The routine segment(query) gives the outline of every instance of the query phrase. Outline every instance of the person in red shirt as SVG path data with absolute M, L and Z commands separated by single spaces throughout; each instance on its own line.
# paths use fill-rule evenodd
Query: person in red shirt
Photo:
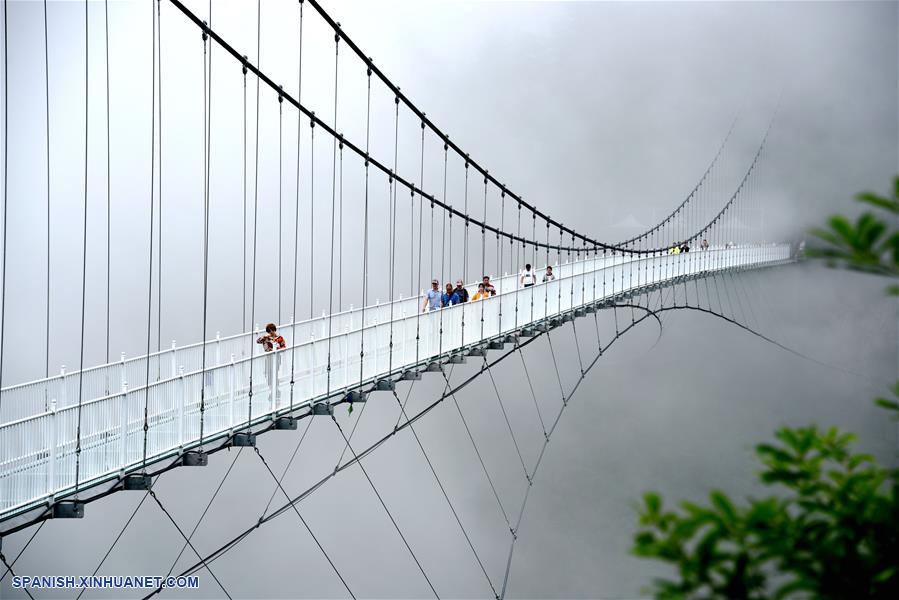
M 273 323 L 266 324 L 266 334 L 260 337 L 256 341 L 257 344 L 262 344 L 265 352 L 270 352 L 276 349 L 283 349 L 287 347 L 284 338 L 277 333 L 277 326 Z
M 273 403 L 277 408 L 277 401 L 280 397 L 280 387 L 278 384 L 278 375 L 280 368 L 280 353 L 273 356 L 268 356 L 265 360 L 265 376 L 271 392 L 273 396 Z M 269 353 L 275 350 L 284 350 L 287 346 L 283 336 L 277 333 L 277 326 L 273 323 L 266 324 L 266 334 L 257 339 L 255 343 L 262 344 L 265 353 Z

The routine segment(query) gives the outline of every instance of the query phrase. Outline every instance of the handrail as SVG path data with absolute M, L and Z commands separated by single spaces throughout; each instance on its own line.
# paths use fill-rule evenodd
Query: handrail
M 262 357 L 285 353 L 298 350 L 326 338 L 316 339 L 312 338 L 298 343 L 290 347 L 273 351 L 274 353 L 261 353 L 245 357 L 219 365 L 177 374 L 167 378 L 154 381 L 139 387 L 129 388 L 125 391 L 120 391 L 103 396 L 87 400 L 81 403 L 82 407 L 113 398 L 120 397 L 123 393 L 132 394 L 144 392 L 157 386 L 166 384 L 176 380 L 203 373 L 208 373 L 237 366 Z M 628 263 L 637 263 L 659 257 L 642 256 L 631 260 L 603 266 L 593 270 L 574 273 L 566 276 L 557 277 L 556 281 L 562 282 L 576 277 L 604 271 Z M 70 409 L 77 408 L 77 404 L 64 407 L 60 407 L 54 411 L 45 411 L 0 424 L 0 430 L 21 423 L 46 416 L 54 412 L 58 413 Z M 360 332 L 381 327 L 389 323 L 376 323 L 334 334 L 330 339 L 334 339 Z M 766 246 L 763 244 L 736 245 L 730 248 L 720 247 L 712 247 L 703 251 L 696 251 L 700 254 Z M 394 319 L 393 323 L 416 317 L 418 314 L 405 314 Z M 462 304 L 442 308 L 439 310 L 450 310 L 463 308 Z M 534 285 L 534 290 L 551 282 L 541 282 Z M 489 302 L 503 295 L 498 295 L 481 301 Z M 519 292 L 523 288 L 517 288 L 507 293 Z M 60 375 L 48 380 L 58 379 Z M 572 262 L 566 264 L 576 264 Z

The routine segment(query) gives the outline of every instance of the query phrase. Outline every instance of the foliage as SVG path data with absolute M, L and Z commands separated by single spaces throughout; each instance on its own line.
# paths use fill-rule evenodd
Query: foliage
M 899 471 L 880 467 L 870 455 L 851 452 L 854 435 L 832 428 L 824 431 L 813 425 L 801 428 L 783 428 L 776 433 L 776 442 L 759 444 L 755 451 L 763 466 L 759 479 L 767 486 L 779 486 L 781 493 L 739 504 L 717 489 L 710 494 L 708 504 L 682 502 L 679 510 L 666 510 L 658 493 L 646 493 L 639 509 L 639 531 L 635 534 L 635 555 L 671 562 L 678 568 L 678 580 L 656 579 L 653 590 L 657 598 L 720 598 L 728 600 L 795 597 L 834 598 L 899 598 Z
M 682 502 L 678 509 L 668 510 L 657 492 L 646 493 L 639 508 L 639 523 L 633 550 L 636 555 L 663 561 L 676 566 L 677 579 L 655 579 L 652 590 L 658 599 L 703 598 L 735 600 L 772 598 L 899 598 L 899 470 L 882 467 L 870 455 L 852 452 L 853 435 L 833 428 L 824 431 L 813 425 L 801 428 L 783 428 L 776 432 L 776 442 L 756 445 L 756 454 L 763 467 L 759 475 L 761 482 L 778 492 L 764 498 L 750 498 L 740 504 L 719 490 L 712 491 L 706 504 Z M 895 178 L 891 198 L 865 191 L 855 199 L 886 214 L 887 220 L 867 210 L 854 223 L 839 214 L 828 219 L 828 228 L 813 228 L 812 232 L 825 246 L 808 250 L 808 256 L 825 259 L 830 267 L 838 266 L 899 279 L 899 177 Z M 892 419 L 899 421 L 899 383 L 895 384 L 892 399 L 877 398 L 874 403 L 892 413 Z M 888 293 L 899 296 L 899 283 L 888 286 Z
M 857 195 L 856 200 L 876 209 L 879 214 L 868 211 L 863 212 L 856 220 L 854 224 L 843 215 L 834 215 L 828 218 L 828 228 L 814 228 L 810 232 L 824 243 L 823 247 L 809 248 L 808 256 L 825 259 L 829 266 L 839 266 L 899 279 L 899 230 L 896 225 L 899 214 L 899 175 L 894 180 L 891 196 L 884 197 L 872 192 L 864 192 Z M 888 287 L 888 293 L 899 296 L 899 284 L 893 284 Z M 887 219 L 880 217 L 881 213 L 887 213 Z

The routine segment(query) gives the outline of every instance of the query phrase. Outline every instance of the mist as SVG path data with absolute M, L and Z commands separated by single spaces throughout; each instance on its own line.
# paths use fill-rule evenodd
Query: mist
M 323 7 L 417 106 L 511 190 L 568 226 L 607 242 L 619 241 L 657 223 L 693 190 L 733 122 L 735 128 L 708 196 L 709 205 L 726 203 L 774 118 L 754 192 L 760 197 L 759 241 L 797 241 L 834 211 L 854 214 L 853 193 L 885 190 L 899 167 L 899 15 L 896 3 L 330 2 Z M 701 499 L 716 487 L 738 497 L 766 492 L 755 483 L 752 447 L 781 426 L 814 422 L 858 432 L 860 449 L 896 466 L 897 430 L 870 399 L 887 393 L 897 371 L 897 307 L 878 278 L 802 263 L 735 275 L 748 303 L 734 316 L 797 352 L 792 354 L 711 315 L 677 310 L 633 328 L 599 359 L 565 409 L 534 483 L 515 547 L 507 594 L 524 598 L 633 598 L 666 569 L 630 555 L 638 498 L 652 488 L 670 500 Z M 151 2 L 125 0 L 108 3 L 110 95 L 107 175 L 104 3 L 89 2 L 88 105 L 85 109 L 83 3 L 48 3 L 50 166 L 47 170 L 42 2 L 8 2 L 8 194 L 3 386 L 79 367 L 83 334 L 85 367 L 200 339 L 203 331 L 203 44 L 199 30 L 168 2 L 161 2 L 161 145 L 152 142 L 152 71 Z M 399 188 L 397 220 L 391 225 L 389 178 L 371 169 L 367 197 L 363 159 L 340 149 L 287 102 L 279 106 L 275 92 L 246 79 L 246 130 L 240 63 L 213 49 L 209 127 L 210 203 L 207 337 L 348 308 L 363 303 L 364 201 L 369 198 L 367 300 L 419 293 L 431 278 L 473 280 L 519 269 L 527 254 L 504 247 L 472 228 L 467 236 L 456 218 L 452 227 L 426 203 Z M 516 517 L 527 484 L 514 443 L 531 469 L 564 392 L 631 311 L 607 311 L 551 333 L 555 360 L 543 338 L 491 369 L 502 405 L 489 378 L 482 377 L 455 395 L 501 500 L 497 503 L 454 403 L 446 400 L 414 426 L 494 586 L 501 584 L 511 537 L 503 510 Z M 365 67 L 341 44 L 336 67 L 333 34 L 308 6 L 304 9 L 302 89 L 299 80 L 299 2 L 263 1 L 258 53 L 255 4 L 216 0 L 211 26 L 301 103 L 389 168 L 457 209 L 514 232 L 518 212 L 470 169 L 441 146 L 407 110 L 396 113 L 393 95 L 373 79 L 369 107 Z M 410 431 L 401 432 L 362 461 L 364 467 L 441 596 L 475 598 L 494 595 Z M 429 597 L 430 590 L 359 467 L 351 467 L 297 506 L 358 597 Z M 234 598 L 343 597 L 346 591 L 295 514 L 291 510 L 256 531 L 210 567 Z M 153 489 L 184 530 L 191 530 L 233 460 L 235 466 L 191 541 L 206 554 L 258 519 L 276 487 L 253 450 L 216 453 L 204 469 L 177 469 L 159 478 Z M 83 521 L 49 521 L 16 563 L 16 574 L 90 574 L 144 495 L 125 491 L 88 506 Z M 99 574 L 166 573 L 184 541 L 154 502 L 146 500 Z M 313 419 L 283 485 L 294 496 L 333 470 L 346 444 L 328 419 Z M 358 452 L 392 429 L 402 416 L 393 395 L 377 393 L 361 410 L 336 415 Z M 259 437 L 259 451 L 280 476 L 307 424 Z M 397 388 L 410 416 L 435 400 L 447 384 L 440 376 Z M 216 598 L 224 593 L 203 569 L 200 590 L 169 591 L 162 596 Z M 87 109 L 87 269 L 81 263 Z M 14 558 L 34 531 L 26 530 L 3 539 L 3 554 Z M 455 384 L 480 368 L 471 358 L 448 374 Z M 47 174 L 50 180 L 49 309 L 47 303 Z M 138 597 L 138 593 L 91 591 L 85 597 Z M 176 565 L 176 574 L 197 560 L 189 547 Z M 5 579 L 0 598 L 25 597 Z M 207 20 L 208 3 L 184 2 Z M 150 244 L 151 180 L 156 239 Z M 107 305 L 107 225 L 110 231 L 109 300 Z M 87 296 L 83 329 L 81 323 L 82 273 Z M 72 597 L 72 592 L 44 591 L 39 597 Z M 49 349 L 44 345 L 45 310 L 49 312 Z

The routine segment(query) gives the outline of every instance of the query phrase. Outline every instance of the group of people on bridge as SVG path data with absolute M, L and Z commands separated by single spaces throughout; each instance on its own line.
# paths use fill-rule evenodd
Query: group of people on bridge
M 457 280 L 455 286 L 449 282 L 445 284 L 445 291 L 441 291 L 439 279 L 432 279 L 431 288 L 425 292 L 422 305 L 422 312 L 428 312 L 471 301 L 479 301 L 496 295 L 497 291 L 488 275 L 484 275 L 482 281 L 478 284 L 477 291 L 471 296 L 461 279 Z M 538 283 L 538 277 L 530 264 L 526 264 L 519 276 L 519 284 L 523 287 L 530 287 Z M 543 283 L 556 279 L 552 266 L 547 266 L 542 278 Z
M 686 242 L 680 245 L 676 245 L 669 249 L 669 254 L 676 254 L 685 253 L 690 251 L 690 245 Z M 709 242 L 705 239 L 703 239 L 700 244 L 700 250 L 707 250 L 709 247 Z

